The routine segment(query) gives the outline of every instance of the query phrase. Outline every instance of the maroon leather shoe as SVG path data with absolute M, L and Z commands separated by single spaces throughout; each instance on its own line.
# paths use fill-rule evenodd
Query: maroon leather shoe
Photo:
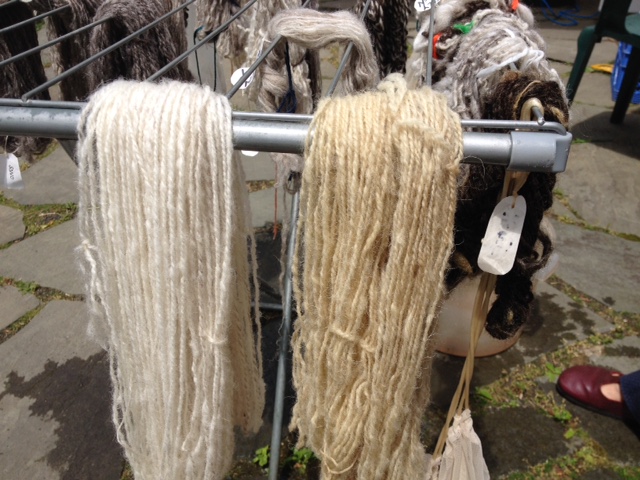
M 562 372 L 558 379 L 556 386 L 558 393 L 569 401 L 594 412 L 618 419 L 627 421 L 633 418 L 624 402 L 618 402 L 610 400 L 601 393 L 601 385 L 620 383 L 621 373 L 616 371 L 600 367 L 587 365 L 572 367 Z

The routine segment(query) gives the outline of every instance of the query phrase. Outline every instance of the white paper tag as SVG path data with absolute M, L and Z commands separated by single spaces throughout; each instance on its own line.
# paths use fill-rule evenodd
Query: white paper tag
M 249 68 L 240 68 L 233 72 L 230 79 L 232 84 L 235 85 L 245 73 Z M 243 83 L 239 88 L 242 90 L 246 89 L 252 82 L 255 76 L 255 70 Z
M 12 154 L 0 154 L 0 187 L 10 189 L 24 189 L 25 185 L 21 175 L 19 163 L 17 157 Z
M 414 7 L 417 12 L 422 12 L 427 11 L 431 9 L 432 3 L 437 6 L 439 4 L 440 0 L 416 0 L 414 3 Z
M 478 265 L 481 270 L 496 275 L 504 275 L 512 269 L 515 259 L 526 213 L 526 202 L 523 196 L 510 196 L 501 200 L 495 208 L 489 221 L 482 244 L 478 259 Z
M 241 153 L 246 156 L 251 157 L 257 156 L 256 155 L 260 152 L 256 151 L 255 151 L 241 150 Z

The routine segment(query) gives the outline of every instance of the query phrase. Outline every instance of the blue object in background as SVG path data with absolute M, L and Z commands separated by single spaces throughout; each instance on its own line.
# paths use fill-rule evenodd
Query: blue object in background
M 613 101 L 617 100 L 618 95 L 631 52 L 632 48 L 632 45 L 620 42 L 611 78 L 612 96 Z M 637 86 L 631 101 L 632 104 L 640 104 L 640 82 Z

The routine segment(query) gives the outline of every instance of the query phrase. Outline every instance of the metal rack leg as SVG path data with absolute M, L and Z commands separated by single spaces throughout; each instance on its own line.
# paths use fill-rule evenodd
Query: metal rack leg
M 269 473 L 268 480 L 277 480 L 280 452 L 285 389 L 286 380 L 287 355 L 289 348 L 291 327 L 292 305 L 292 265 L 296 240 L 296 229 L 299 207 L 299 190 L 293 196 L 291 211 L 290 230 L 288 241 L 283 291 L 283 315 L 279 351 L 273 423 L 270 452 Z

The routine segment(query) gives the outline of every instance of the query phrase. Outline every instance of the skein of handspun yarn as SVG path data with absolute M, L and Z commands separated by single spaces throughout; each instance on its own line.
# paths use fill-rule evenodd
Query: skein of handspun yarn
M 436 48 L 436 56 L 434 57 L 432 78 L 434 83 L 445 74 L 444 70 L 456 55 L 462 38 L 473 26 L 473 17 L 478 11 L 491 9 L 497 10 L 509 15 L 514 15 L 532 28 L 534 24 L 534 18 L 530 9 L 521 2 L 512 0 L 442 0 L 435 9 L 434 26 L 434 33 Z M 415 87 L 425 83 L 427 55 L 433 54 L 433 48 L 428 44 L 431 9 L 417 14 L 420 27 L 413 44 L 413 52 L 407 64 L 407 79 L 410 86 Z
M 466 34 L 460 35 L 459 47 L 442 59 L 443 72 L 441 78 L 434 78 L 433 88 L 437 91 L 446 92 L 450 107 L 463 118 L 484 118 L 484 106 L 500 81 L 504 72 L 510 70 L 532 76 L 539 80 L 552 81 L 562 86 L 562 82 L 556 71 L 550 67 L 545 57 L 545 42 L 539 34 L 517 16 L 495 9 L 479 10 L 472 18 L 473 28 Z
M 108 350 L 113 391 L 113 419 L 118 437 L 137 479 L 221 479 L 233 463 L 234 425 L 253 433 L 260 427 L 264 400 L 260 346 L 260 326 L 257 308 L 251 321 L 250 290 L 257 296 L 256 267 L 250 268 L 247 253 L 247 236 L 251 242 L 251 257 L 256 260 L 246 185 L 241 165 L 233 152 L 231 108 L 227 100 L 205 87 L 179 82 L 161 83 L 117 81 L 95 92 L 80 118 L 78 151 L 80 179 L 79 224 L 93 334 Z
M 66 10 L 47 17 L 48 31 L 49 36 L 53 39 L 69 33 L 92 22 L 95 13 L 102 0 L 33 0 L 30 4 L 39 13 L 44 13 L 63 6 L 71 7 Z M 91 32 L 85 31 L 57 44 L 53 50 L 53 63 L 56 73 L 61 73 L 83 61 L 89 57 L 88 45 Z M 60 88 L 63 99 L 69 101 L 84 101 L 90 93 L 85 71 L 78 71 L 60 82 Z
M 303 173 L 294 276 L 299 315 L 293 337 L 293 381 L 298 394 L 290 428 L 298 428 L 300 444 L 309 446 L 322 460 L 322 479 L 415 479 L 425 477 L 427 459 L 420 441 L 421 417 L 428 401 L 433 324 L 444 287 L 445 268 L 452 246 L 457 172 L 462 153 L 462 135 L 458 116 L 449 110 L 444 97 L 428 89 L 408 90 L 400 74 L 393 74 L 379 84 L 377 91 L 322 101 L 312 123 L 313 141 L 307 145 L 306 165 Z
M 544 55 L 545 45 L 543 39 L 533 28 L 533 19 L 528 8 L 520 3 L 514 12 L 513 2 L 495 1 L 443 0 L 436 10 L 434 32 L 442 34 L 436 45 L 438 59 L 434 60 L 433 88 L 447 94 L 450 106 L 463 118 L 519 119 L 524 101 L 536 97 L 543 101 L 546 120 L 568 124 L 568 111 L 564 88 L 557 72 L 550 67 Z M 512 272 L 498 278 L 496 284 L 497 299 L 489 310 L 486 329 L 496 338 L 504 339 L 513 336 L 528 318 L 533 298 L 531 276 L 544 266 L 551 252 L 551 241 L 540 225 L 543 214 L 552 204 L 552 191 L 555 180 L 554 174 L 531 173 L 519 193 L 526 199 L 528 208 L 523 233 Z M 447 278 L 447 287 L 452 290 L 464 277 L 478 273 L 477 258 L 486 226 L 503 184 L 504 168 L 464 164 L 461 169 L 456 217 L 456 244 Z M 423 72 L 413 72 L 412 83 L 421 83 Z M 432 49 L 420 47 L 422 51 L 414 54 L 422 57 Z
M 237 1 L 235 0 L 198 0 L 196 13 L 197 25 L 203 27 L 198 36 L 202 38 L 225 22 L 246 4 L 246 0 Z M 250 14 L 245 13 L 230 24 L 226 31 L 222 32 L 217 39 L 214 39 L 217 48 L 221 55 L 234 60 L 240 59 L 240 65 L 245 53 L 245 47 L 249 33 Z M 251 8 L 257 8 L 255 5 Z
M 19 98 L 29 91 L 46 82 L 46 75 L 39 55 L 33 55 L 1 68 L 0 69 L 0 98 Z M 38 42 L 35 24 L 31 23 L 0 35 L 0 62 L 37 46 Z M 34 155 L 42 154 L 50 143 L 51 139 L 30 137 L 0 137 L 0 148 L 32 161 Z M 0 29 L 13 25 L 33 17 L 31 8 L 25 4 L 19 2 L 3 6 L 0 18 Z M 31 98 L 43 100 L 50 100 L 49 91 L 45 90 Z
M 344 11 L 325 13 L 309 9 L 299 8 L 280 12 L 270 21 L 267 39 L 282 35 L 288 43 L 280 42 L 261 66 L 261 85 L 259 91 L 258 102 L 263 111 L 272 112 L 279 111 L 289 92 L 291 83 L 296 96 L 294 113 L 312 113 L 314 106 L 309 79 L 305 74 L 304 52 L 313 49 L 316 54 L 318 50 L 332 43 L 344 45 L 353 41 L 354 48 L 337 89 L 338 94 L 348 94 L 369 89 L 379 82 L 377 66 L 369 37 L 363 23 L 352 13 Z M 303 171 L 303 156 L 291 154 L 273 154 L 272 157 L 278 166 L 278 184 L 283 184 L 291 171 Z M 287 67 L 286 60 L 287 50 L 291 65 Z M 296 66 L 300 66 L 299 75 L 294 74 Z
M 406 69 L 407 55 L 407 39 L 408 35 L 407 24 L 411 8 L 409 0 L 372 0 L 364 20 L 365 25 L 370 34 L 380 69 L 380 76 L 384 77 L 390 73 L 397 72 L 404 73 Z M 367 0 L 359 0 L 354 7 L 354 13 L 360 16 Z
M 186 48 L 187 43 L 184 28 L 175 28 L 175 20 L 183 22 L 183 14 L 179 12 L 174 15 L 174 24 L 167 19 L 114 51 L 92 62 L 87 69 L 89 85 L 92 91 L 102 85 L 118 78 L 137 80 L 143 81 L 180 55 Z M 89 46 L 90 53 L 95 54 L 141 28 L 171 10 L 172 2 L 165 0 L 105 0 L 96 12 L 95 19 L 110 18 L 107 22 L 97 26 L 92 30 Z M 183 61 L 165 74 L 165 78 L 190 82 L 193 78 L 188 68 L 187 62 Z
M 556 178 L 555 174 L 532 172 L 519 192 L 527 201 L 527 212 L 515 262 L 511 271 L 497 278 L 495 292 L 497 296 L 487 316 L 486 329 L 495 338 L 504 339 L 513 337 L 530 316 L 533 302 L 532 277 L 539 270 L 544 267 L 553 250 L 553 245 L 548 233 L 541 226 L 544 214 L 553 204 L 553 190 Z M 488 165 L 483 168 L 470 168 L 468 177 L 459 189 L 458 206 L 456 213 L 456 256 L 447 275 L 448 287 L 453 288 L 464 276 L 480 273 L 476 261 L 479 253 L 482 237 L 497 197 L 501 190 L 504 177 L 504 168 Z M 485 107 L 486 119 L 519 119 L 524 103 L 531 99 L 538 99 L 544 107 L 546 121 L 553 121 L 568 124 L 569 115 L 564 89 L 554 81 L 543 82 L 532 77 L 514 72 L 506 72 Z

